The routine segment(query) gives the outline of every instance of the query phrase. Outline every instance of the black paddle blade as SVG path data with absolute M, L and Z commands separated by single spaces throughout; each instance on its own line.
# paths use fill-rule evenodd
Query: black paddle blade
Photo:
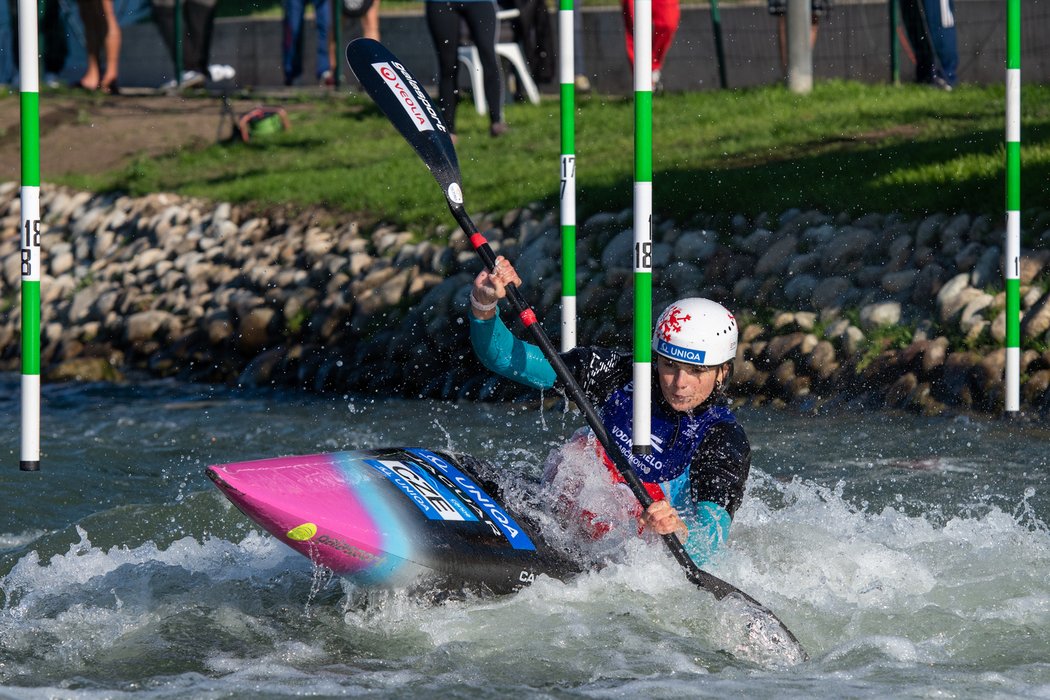
M 442 188 L 450 206 L 462 206 L 463 200 L 458 161 L 449 133 L 432 101 L 419 82 L 397 58 L 379 42 L 365 37 L 349 42 L 345 54 L 348 65 L 369 95 L 380 109 L 420 156 Z

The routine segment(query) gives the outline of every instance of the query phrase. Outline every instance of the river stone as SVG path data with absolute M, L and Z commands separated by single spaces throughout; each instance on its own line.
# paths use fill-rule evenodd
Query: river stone
M 270 306 L 258 306 L 240 316 L 237 329 L 238 334 L 237 341 L 242 350 L 249 353 L 257 352 L 270 343 L 271 335 L 271 326 L 276 316 L 276 311 Z
M 836 276 L 821 280 L 814 289 L 811 298 L 811 303 L 814 308 L 821 309 L 840 306 L 845 299 L 852 287 L 851 282 L 845 277 Z
M 870 331 L 880 327 L 893 326 L 899 324 L 901 319 L 901 306 L 899 302 L 881 302 L 867 305 L 860 310 L 860 321 L 862 329 Z
M 810 253 L 805 253 L 794 256 L 787 267 L 787 271 L 788 275 L 793 276 L 814 271 L 818 268 L 821 257 L 819 253 L 812 252 Z
M 975 265 L 971 273 L 971 286 L 981 289 L 997 283 L 1001 283 L 1002 276 L 1001 271 L 1002 256 L 1001 251 L 997 246 L 990 246 L 984 252 Z
M 784 285 L 784 296 L 791 303 L 796 306 L 801 305 L 812 298 L 818 281 L 813 275 L 803 274 L 792 278 Z
M 759 258 L 754 267 L 754 274 L 759 277 L 764 277 L 782 272 L 787 268 L 796 250 L 798 238 L 792 233 L 771 244 Z
M 135 313 L 128 317 L 126 325 L 125 336 L 128 343 L 134 345 L 157 339 L 162 331 L 171 332 L 179 326 L 179 320 L 169 312 L 161 310 L 147 310 Z
M 916 233 L 916 246 L 929 246 L 935 243 L 946 218 L 945 214 L 937 213 L 928 217 L 921 222 L 917 228 Z
M 985 293 L 969 286 L 969 275 L 965 273 L 960 273 L 947 282 L 939 291 L 936 298 L 939 318 L 942 322 L 950 322 L 954 320 L 966 305 L 976 297 L 980 296 Z
M 718 247 L 717 233 L 713 231 L 703 230 L 699 231 L 683 231 L 674 243 L 673 258 L 678 261 L 683 262 L 703 261 L 709 258 L 714 254 Z
M 868 230 L 848 226 L 842 228 L 835 237 L 831 239 L 823 249 L 822 269 L 826 274 L 830 274 L 850 269 L 858 265 L 874 241 L 874 235 Z
M 672 289 L 675 297 L 695 296 L 697 291 L 703 286 L 703 274 L 697 266 L 687 262 L 676 262 L 669 265 L 661 274 L 661 282 Z
M 46 373 L 47 380 L 54 382 L 72 381 L 95 382 L 124 382 L 124 375 L 105 358 L 97 357 L 77 357 L 64 360 L 48 369 Z
M 50 274 L 56 277 L 60 276 L 72 270 L 75 263 L 75 259 L 72 250 L 72 246 L 68 243 L 63 243 L 54 246 L 47 257 L 50 262 Z
M 834 347 L 828 340 L 819 340 L 805 358 L 805 363 L 811 374 L 821 381 L 827 381 L 839 367 Z
M 885 275 L 881 278 L 880 283 L 881 288 L 888 293 L 893 294 L 903 293 L 910 289 L 917 277 L 917 270 L 908 269 L 897 272 L 892 272 Z
M 985 320 L 981 314 L 982 311 L 990 306 L 994 300 L 993 296 L 983 292 L 978 295 L 973 297 L 966 305 L 960 314 L 959 321 L 959 326 L 964 334 L 968 334 Z
M 887 390 L 884 397 L 884 401 L 888 406 L 902 408 L 908 404 L 909 400 L 917 388 L 919 383 L 917 378 L 913 373 L 909 372 L 900 376 Z
M 812 227 L 805 230 L 803 234 L 803 241 L 808 249 L 812 250 L 825 245 L 833 239 L 836 233 L 835 228 L 829 224 L 823 224 L 823 225 Z
M 1050 329 L 1050 292 L 1048 292 L 1025 314 L 1021 324 L 1021 330 L 1024 338 L 1031 339 L 1037 339 Z
M 747 253 L 756 254 L 767 249 L 773 240 L 773 233 L 769 230 L 765 228 L 758 228 L 748 236 L 743 238 L 734 238 L 733 241 L 737 248 Z

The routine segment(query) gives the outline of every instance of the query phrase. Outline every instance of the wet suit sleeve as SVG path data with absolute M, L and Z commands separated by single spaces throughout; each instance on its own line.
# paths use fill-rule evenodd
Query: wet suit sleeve
M 750 445 L 742 427 L 734 422 L 724 422 L 711 427 L 694 456 L 690 472 L 690 500 L 696 505 L 695 513 L 685 518 L 690 533 L 685 547 L 696 564 L 701 565 L 713 555 L 727 538 L 733 517 L 742 500 L 750 465 Z
M 475 353 L 484 366 L 491 371 L 513 381 L 538 389 L 546 389 L 554 386 L 556 375 L 552 367 L 538 347 L 517 338 L 510 332 L 497 314 L 493 319 L 482 320 L 470 315 L 470 337 Z

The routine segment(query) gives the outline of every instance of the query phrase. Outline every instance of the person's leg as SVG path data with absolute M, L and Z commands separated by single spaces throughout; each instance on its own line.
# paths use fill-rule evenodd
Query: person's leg
M 666 58 L 666 55 L 672 44 L 680 22 L 680 6 L 678 0 L 654 0 L 652 4 L 652 23 L 653 27 L 652 50 L 652 70 L 657 72 L 661 71 Z
M 916 82 L 923 83 L 932 83 L 935 71 L 933 52 L 920 0 L 900 0 L 900 5 L 902 24 L 913 52 L 916 68 Z
M 120 54 L 122 37 L 121 30 L 117 21 L 113 0 L 102 0 L 106 24 L 105 47 L 105 70 L 100 79 L 100 88 L 110 92 L 116 92 L 119 69 Z
M 7 0 L 0 0 L 0 85 L 11 85 L 14 81 L 15 76 L 14 41 L 14 24 L 12 20 L 12 13 Z
M 209 75 L 208 69 L 216 6 L 215 2 L 186 1 L 185 4 L 186 24 L 184 44 L 184 65 L 186 70 L 193 70 L 205 76 Z
M 373 3 L 365 14 L 360 19 L 363 36 L 378 41 L 380 40 L 379 12 L 380 0 L 374 0 Z
M 634 66 L 634 41 L 633 37 L 634 17 L 634 0 L 621 0 L 621 11 L 624 24 L 625 34 L 625 47 L 628 60 L 632 70 Z
M 438 83 L 439 105 L 445 125 L 451 133 L 455 133 L 455 118 L 458 96 L 458 58 L 457 58 L 460 16 L 450 2 L 440 2 L 436 0 L 426 0 L 425 7 L 427 25 L 436 50 L 438 61 Z
M 490 124 L 494 125 L 503 123 L 503 80 L 501 66 L 495 50 L 497 39 L 498 25 L 495 2 L 473 0 L 475 1 L 462 3 L 463 11 L 471 37 L 478 51 L 480 63 L 482 67 L 485 97 L 488 105 Z
M 55 76 L 63 70 L 68 54 L 68 46 L 58 0 L 45 0 L 41 31 L 43 39 L 43 62 L 45 74 Z M 8 0 L 0 0 L 0 4 L 6 5 Z M 0 28 L 0 35 L 4 30 Z
M 283 17 L 282 22 L 282 62 L 286 85 L 291 85 L 302 73 L 302 29 L 304 9 L 304 0 L 282 0 Z
M 329 60 L 328 45 L 329 30 L 331 23 L 331 6 L 328 0 L 313 0 L 315 9 L 315 24 L 317 37 L 316 52 L 316 78 L 321 79 L 331 74 L 331 64 Z
M 79 82 L 81 87 L 91 90 L 99 89 L 100 81 L 100 58 L 102 47 L 104 43 L 107 29 L 102 0 L 78 0 L 79 11 L 84 28 L 85 44 L 87 60 L 87 67 Z
M 924 0 L 924 6 L 931 43 L 938 60 L 943 78 L 951 87 L 957 83 L 957 70 L 959 60 L 954 15 L 954 0 Z

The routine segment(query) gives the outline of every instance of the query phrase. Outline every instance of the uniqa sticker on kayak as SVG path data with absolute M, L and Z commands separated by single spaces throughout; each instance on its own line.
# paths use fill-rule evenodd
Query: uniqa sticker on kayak
M 317 533 L 317 525 L 308 522 L 300 525 L 292 529 L 287 532 L 287 537 L 292 540 L 299 541 L 307 541 L 313 538 Z

